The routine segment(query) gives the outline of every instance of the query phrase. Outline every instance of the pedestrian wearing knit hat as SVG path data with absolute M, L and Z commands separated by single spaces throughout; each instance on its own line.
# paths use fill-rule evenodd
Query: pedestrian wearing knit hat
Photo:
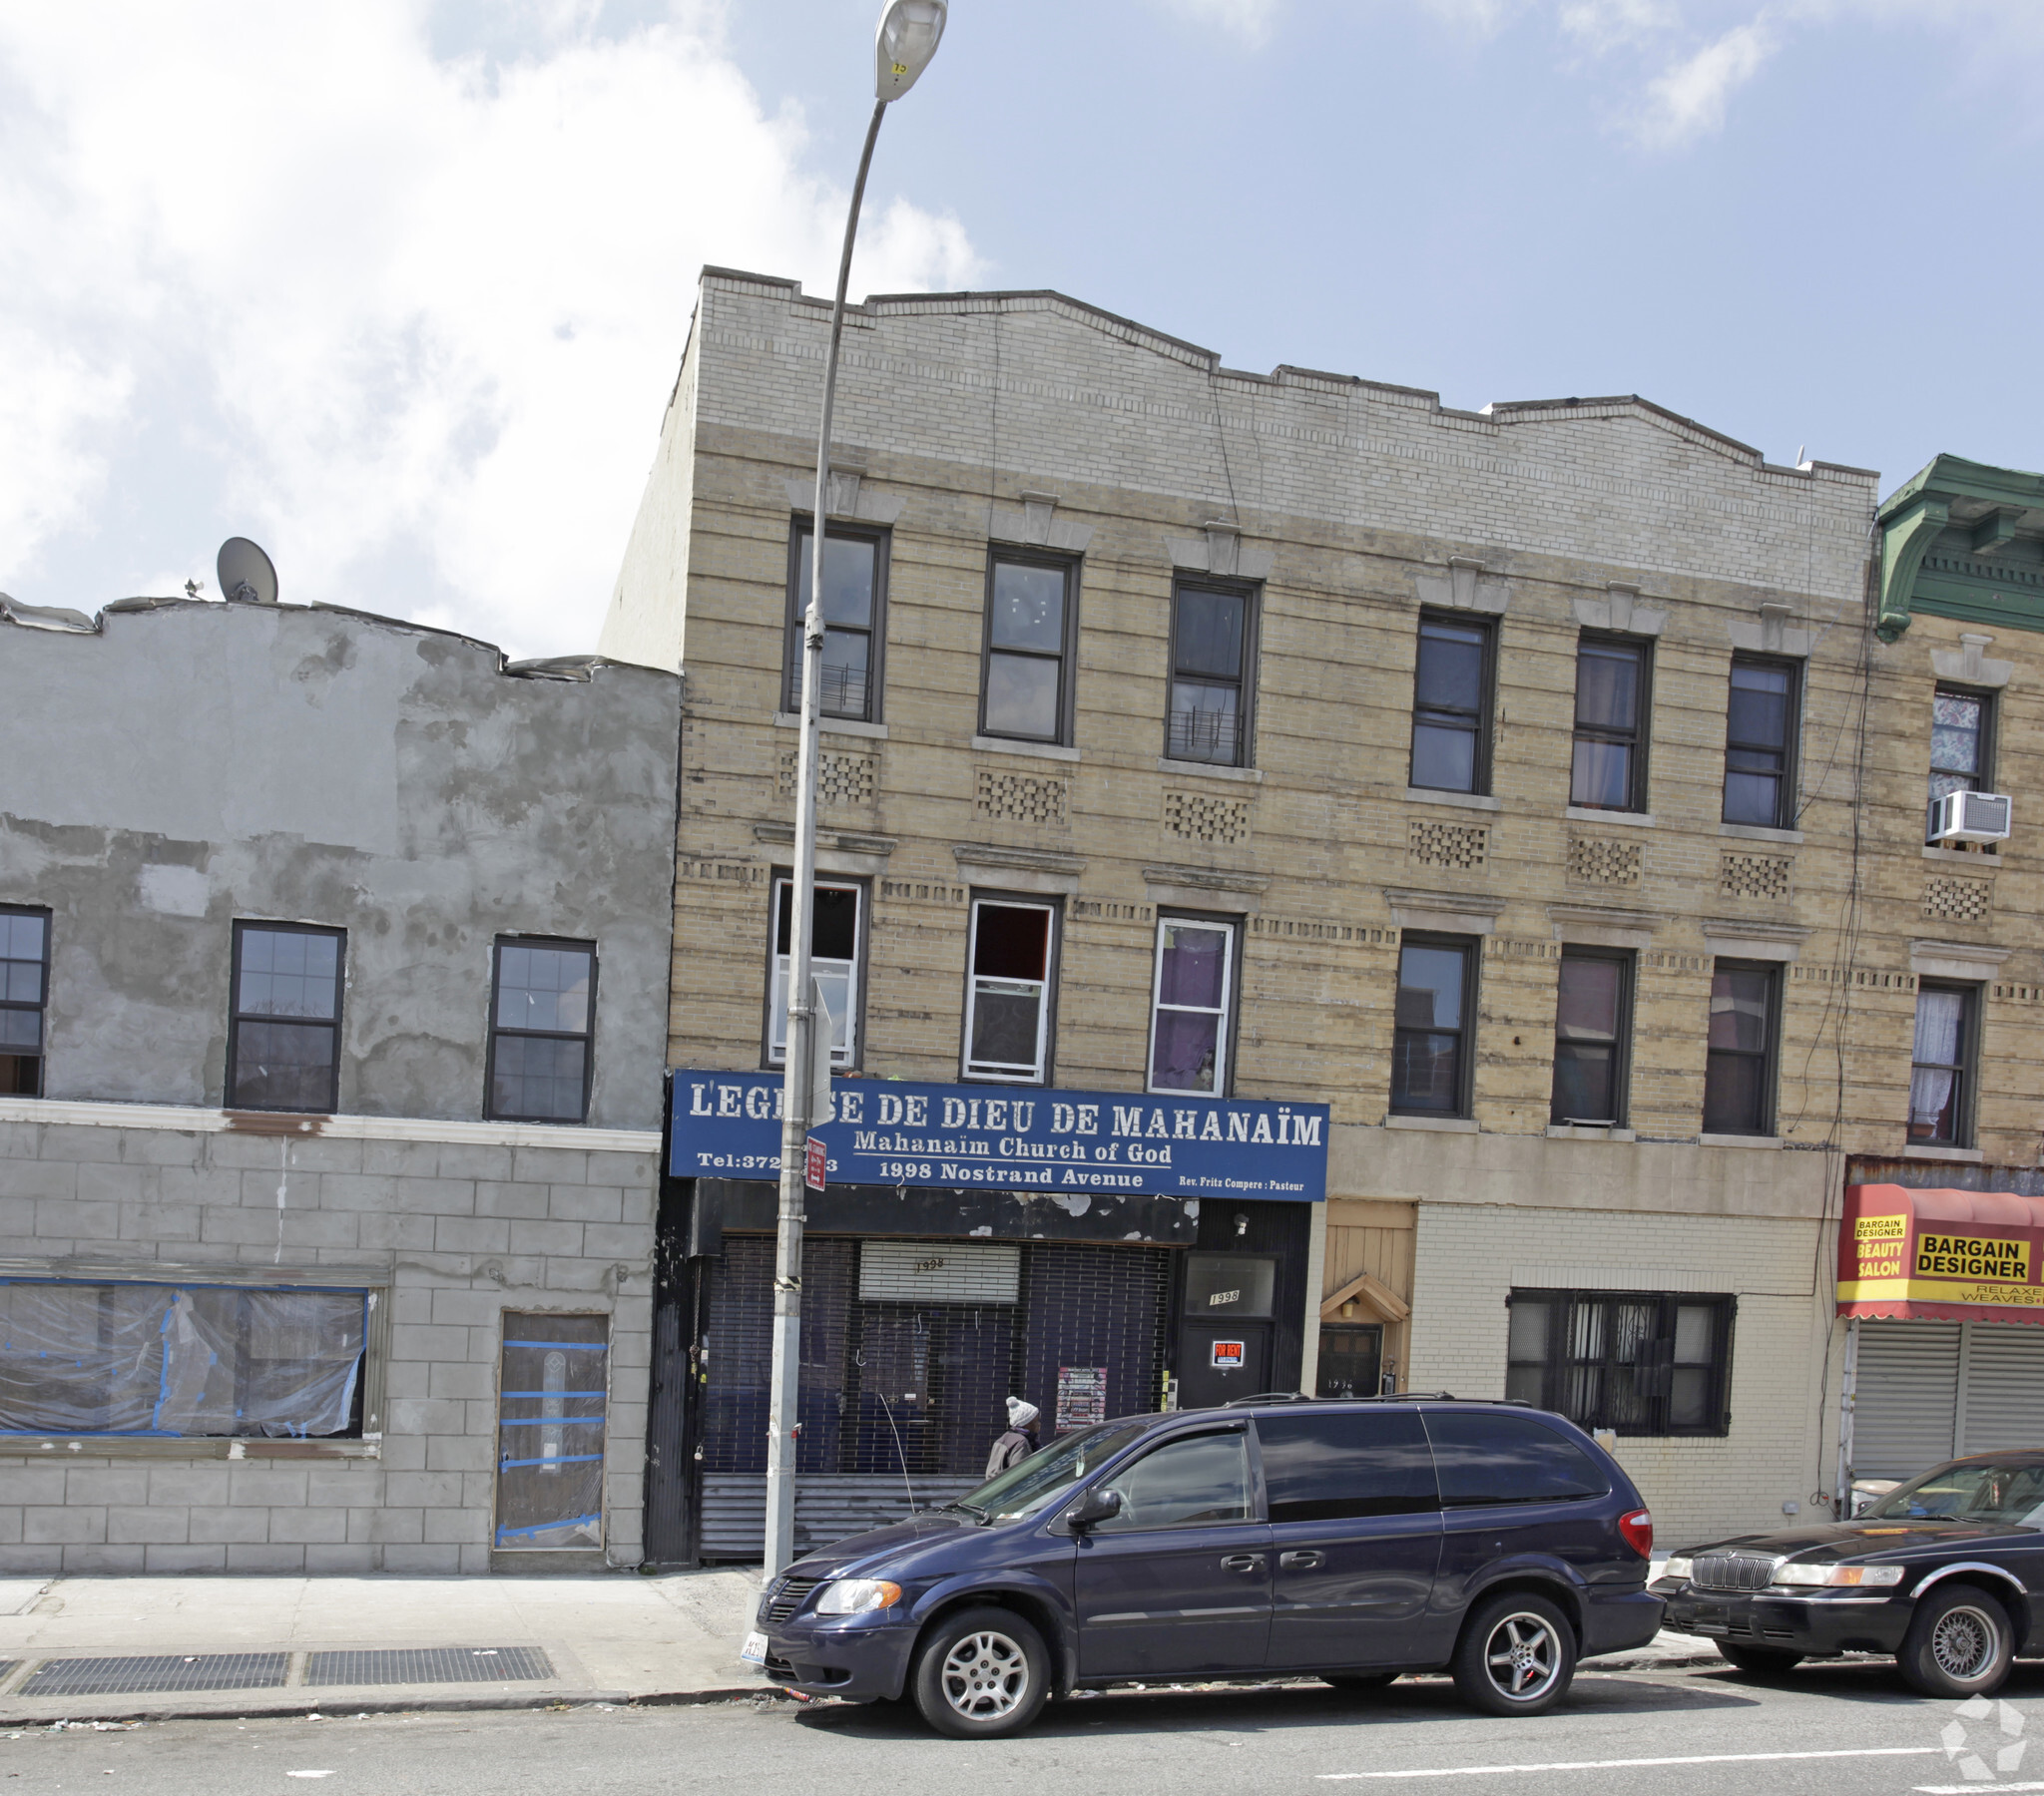
M 990 1480 L 1025 1459 L 1036 1450 L 1038 1407 L 1012 1395 L 1005 1399 L 1009 1426 L 994 1443 L 988 1459 L 985 1476 Z

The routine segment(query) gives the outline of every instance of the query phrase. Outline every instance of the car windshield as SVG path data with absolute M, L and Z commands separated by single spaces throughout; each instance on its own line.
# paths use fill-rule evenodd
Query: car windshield
M 1103 1465 L 1145 1432 L 1143 1424 L 1106 1424 L 1065 1435 L 950 1506 L 979 1518 L 1006 1521 L 1033 1516 Z
M 1862 1516 L 1862 1520 L 1946 1519 L 1997 1524 L 2024 1524 L 2044 1528 L 2044 1465 L 1971 1464 L 1938 1468 L 1891 1491 Z

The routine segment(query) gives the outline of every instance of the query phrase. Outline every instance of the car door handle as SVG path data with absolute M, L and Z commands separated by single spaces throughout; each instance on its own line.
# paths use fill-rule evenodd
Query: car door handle
M 1285 1552 L 1280 1555 L 1278 1562 L 1280 1569 L 1310 1570 L 1319 1568 L 1323 1563 L 1323 1555 L 1317 1551 L 1306 1550 Z
M 1261 1554 L 1238 1554 L 1224 1557 L 1221 1563 L 1224 1569 L 1236 1572 L 1252 1572 L 1262 1569 L 1265 1564 L 1265 1556 Z

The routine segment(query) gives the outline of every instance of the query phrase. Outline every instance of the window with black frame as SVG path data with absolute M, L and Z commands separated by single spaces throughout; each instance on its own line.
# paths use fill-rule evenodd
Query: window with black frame
M 1256 603 L 1251 591 L 1181 582 L 1174 593 L 1170 705 L 1166 752 L 1169 757 L 1234 766 L 1250 764 L 1250 678 Z
M 1414 787 L 1480 794 L 1489 791 L 1490 691 L 1495 633 L 1490 623 L 1421 615 L 1416 661 L 1409 783 Z
M 44 1029 L 48 990 L 50 913 L 23 907 L 0 907 L 0 1096 L 40 1097 L 43 1089 Z
M 1722 815 L 1727 823 L 1787 829 L 1794 820 L 1793 753 L 1798 707 L 1798 669 L 1794 664 L 1735 658 L 1731 671 Z
M 1720 960 L 1715 963 L 1710 1003 L 1703 1129 L 1708 1133 L 1764 1135 L 1772 1132 L 1775 1075 L 1774 1063 L 1779 1025 L 1780 967 Z
M 1579 643 L 1570 804 L 1575 806 L 1633 812 L 1647 811 L 1645 738 L 1648 701 L 1648 648 L 1641 643 L 1585 636 Z
M 1737 1299 L 1723 1294 L 1516 1289 L 1509 1295 L 1507 1398 L 1557 1412 L 1586 1429 L 1609 1429 L 1621 1435 L 1723 1435 L 1729 1432 L 1731 1351 Z
M 888 539 L 887 532 L 830 524 L 825 531 L 822 613 L 825 630 L 818 710 L 826 717 L 874 722 L 881 719 L 881 687 Z M 813 531 L 806 519 L 793 526 L 790 547 L 783 710 L 800 711 L 803 651 L 802 621 L 809 602 L 813 578 Z
M 981 734 L 1057 744 L 1069 743 L 1072 701 L 1070 668 L 1073 654 L 1075 562 L 997 549 L 990 560 L 981 717 Z
M 235 926 L 227 1108 L 316 1113 L 336 1110 L 345 932 L 333 929 L 239 922 Z
M 1907 1138 L 1913 1144 L 1964 1146 L 1968 1142 L 1978 988 L 1919 984 L 1914 1027 Z
M 1597 952 L 1572 947 L 1565 949 L 1559 965 L 1551 1108 L 1552 1122 L 1623 1125 L 1626 1114 L 1626 1067 L 1632 992 L 1632 956 L 1622 951 Z
M 489 1060 L 489 1115 L 492 1119 L 579 1123 L 586 1119 L 591 1079 L 596 957 L 594 944 L 517 938 L 497 942 Z
M 1467 1116 L 1469 1107 L 1469 1046 L 1474 988 L 1474 944 L 1453 938 L 1419 938 L 1407 933 L 1400 948 L 1395 1005 L 1390 1107 L 1393 1114 L 1452 1117 Z

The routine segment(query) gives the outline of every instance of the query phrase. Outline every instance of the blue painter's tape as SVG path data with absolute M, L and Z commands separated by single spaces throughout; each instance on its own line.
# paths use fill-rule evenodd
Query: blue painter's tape
M 586 1398 L 605 1398 L 608 1392 L 600 1390 L 500 1391 L 500 1399 Z
M 527 1427 L 590 1425 L 601 1425 L 605 1419 L 602 1415 L 582 1418 L 539 1418 L 507 1420 L 500 1422 L 500 1427 Z
M 499 1528 L 495 1539 L 500 1543 L 510 1540 L 529 1538 L 541 1534 L 597 1525 L 602 1521 L 600 1515 L 593 1514 L 549 1524 L 515 1529 Z
M 579 1343 L 560 1341 L 542 1341 L 515 1339 L 508 1339 L 503 1343 L 507 1347 L 555 1349 L 566 1351 L 608 1352 L 607 1343 Z
M 499 1471 L 541 1466 L 555 1466 L 597 1462 L 606 1457 L 600 1453 L 576 1456 L 564 1456 L 519 1460 L 504 1460 L 499 1462 Z

